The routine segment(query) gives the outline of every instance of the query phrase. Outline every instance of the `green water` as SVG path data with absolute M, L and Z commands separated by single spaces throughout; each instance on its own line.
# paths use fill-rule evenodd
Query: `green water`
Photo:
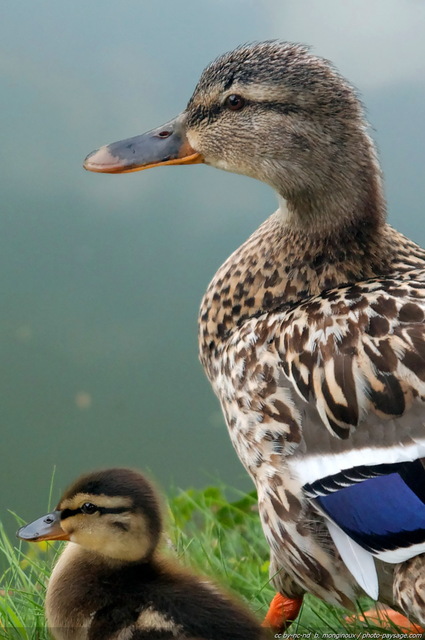
M 1 517 L 10 508 L 29 520 L 45 509 L 52 470 L 56 466 L 56 494 L 81 471 L 112 464 L 150 468 L 165 490 L 170 486 L 203 486 L 218 478 L 245 489 L 251 486 L 231 447 L 218 406 L 197 360 L 196 317 L 202 293 L 218 266 L 277 206 L 273 193 L 264 185 L 202 166 L 166 168 L 121 177 L 85 173 L 80 164 L 87 153 L 101 144 L 136 134 L 168 120 L 183 108 L 203 67 L 218 54 L 242 42 L 273 37 L 310 42 L 318 53 L 330 57 L 361 89 L 374 127 L 387 179 L 387 190 L 392 222 L 423 245 L 425 238 L 421 204 L 424 200 L 423 79 L 424 40 L 418 25 L 424 11 L 416 2 L 378 3 L 367 10 L 367 26 L 350 19 L 353 3 L 328 2 L 327 13 L 307 0 L 298 3 L 234 1 L 140 2 L 25 2 L 3 3 L 0 31 L 1 158 L 0 175 L 2 197 L 0 247 L 1 299 L 0 327 Z M 375 35 L 385 17 L 395 28 L 381 28 L 379 43 Z

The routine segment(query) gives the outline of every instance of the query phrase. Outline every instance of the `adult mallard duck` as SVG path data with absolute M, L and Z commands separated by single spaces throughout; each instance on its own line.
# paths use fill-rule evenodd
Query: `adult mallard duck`
M 55 511 L 21 528 L 17 535 L 25 541 L 66 540 L 70 541 L 59 558 L 48 585 L 46 603 L 46 613 L 49 628 L 55 640 L 266 640 L 266 632 L 245 609 L 207 580 L 184 570 L 162 556 L 158 548 L 162 530 L 162 521 L 158 499 L 151 483 L 141 474 L 133 470 L 116 468 L 88 474 L 80 478 L 65 492 Z
M 141 136 L 106 146 L 86 157 L 85 168 L 92 171 L 118 173 L 162 165 L 200 162 L 263 180 L 276 191 L 280 207 L 217 271 L 203 299 L 199 319 L 200 358 L 222 406 L 233 445 L 257 487 L 262 524 L 270 547 L 275 584 L 280 592 L 296 599 L 306 590 L 331 603 L 350 606 L 362 592 L 406 612 L 413 619 L 425 625 L 425 469 L 425 323 L 425 251 L 386 223 L 386 208 L 379 165 L 361 105 L 352 87 L 338 74 L 329 62 L 313 55 L 304 46 L 273 41 L 244 46 L 222 56 L 205 69 L 185 110 L 174 120 Z

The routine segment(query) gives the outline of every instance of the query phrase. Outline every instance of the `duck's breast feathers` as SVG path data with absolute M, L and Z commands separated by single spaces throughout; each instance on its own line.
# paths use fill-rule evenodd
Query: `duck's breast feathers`
M 286 510 L 275 500 L 279 519 L 298 519 L 302 514 L 302 503 L 310 501 L 340 533 L 333 538 L 346 543 L 341 555 L 361 585 L 376 597 L 377 584 L 372 561 L 366 567 L 362 550 L 389 562 L 399 562 L 425 550 L 425 491 L 425 474 L 421 459 L 425 458 L 424 402 L 425 398 L 425 271 L 417 271 L 397 277 L 375 279 L 326 291 L 282 312 L 274 311 L 249 320 L 232 334 L 224 350 L 221 374 L 222 400 L 228 414 L 230 429 L 237 447 L 244 427 L 256 453 L 248 459 L 248 466 L 257 477 L 262 492 L 279 492 Z M 249 390 L 249 402 L 242 394 Z
M 247 466 L 260 466 L 265 461 L 277 466 L 280 455 L 288 465 L 303 461 L 303 484 L 338 472 L 342 468 L 365 464 L 409 461 L 425 455 L 425 432 L 423 415 L 425 394 L 425 271 L 416 271 L 414 280 L 409 273 L 401 279 L 378 279 L 327 291 L 283 312 L 271 312 L 247 321 L 233 333 L 222 350 L 217 366 L 215 385 L 226 412 L 231 433 L 238 448 L 238 431 L 246 431 L 253 445 L 247 452 Z

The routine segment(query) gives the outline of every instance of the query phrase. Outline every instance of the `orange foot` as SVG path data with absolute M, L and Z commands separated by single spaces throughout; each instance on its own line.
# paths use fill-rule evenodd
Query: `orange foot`
M 406 634 L 413 633 L 422 633 L 425 631 L 420 626 L 410 622 L 405 616 L 390 608 L 378 605 L 377 609 L 372 609 L 365 612 L 363 616 L 352 616 L 345 618 L 348 623 L 356 621 L 365 622 L 369 621 L 383 628 L 392 630 L 396 627 L 402 632 Z
M 262 626 L 271 628 L 276 631 L 283 631 L 296 619 L 300 610 L 303 600 L 302 598 L 288 598 L 279 593 L 274 596 L 262 625 Z

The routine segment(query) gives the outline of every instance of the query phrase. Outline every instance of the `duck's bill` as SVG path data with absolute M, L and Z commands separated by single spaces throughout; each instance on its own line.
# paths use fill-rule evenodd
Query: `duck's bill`
M 121 173 L 132 172 L 164 165 L 176 165 L 202 163 L 204 160 L 201 154 L 196 152 L 188 142 L 185 132 L 184 115 L 179 115 L 178 117 L 162 126 L 144 134 L 107 145 L 89 154 L 84 161 L 84 168 L 92 172 L 113 173 Z
M 23 540 L 36 542 L 50 540 L 69 540 L 69 536 L 64 532 L 60 525 L 61 520 L 60 517 L 61 511 L 55 511 L 42 517 L 20 528 L 17 532 L 17 537 Z

